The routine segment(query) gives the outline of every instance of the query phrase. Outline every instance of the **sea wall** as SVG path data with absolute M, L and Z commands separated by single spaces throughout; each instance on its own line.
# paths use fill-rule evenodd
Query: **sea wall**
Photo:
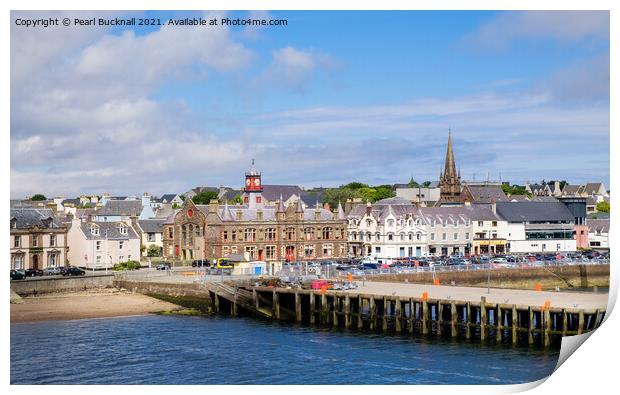
M 115 287 L 143 294 L 185 307 L 192 308 L 205 312 L 211 312 L 212 308 L 212 301 L 208 290 L 204 289 L 199 284 L 177 283 L 179 284 L 169 283 L 161 283 L 146 281 L 122 280 L 118 279 L 113 282 Z
M 61 292 L 70 292 L 81 291 L 90 289 L 105 288 L 113 287 L 114 274 L 97 274 L 93 275 L 70 277 L 47 277 L 31 278 L 27 280 L 19 281 L 11 281 L 10 288 L 16 293 L 21 296 L 25 296 Z
M 488 270 L 472 270 L 464 271 L 436 272 L 434 276 L 443 284 L 461 286 L 487 286 L 488 282 L 492 288 L 533 289 L 539 283 L 546 289 L 558 287 L 562 289 L 573 288 L 605 287 L 609 286 L 609 279 L 610 269 L 609 265 L 572 265 L 570 266 L 544 267 L 510 268 Z M 367 276 L 368 280 L 376 281 L 395 282 L 433 283 L 433 274 L 429 272 L 421 272 L 419 273 L 409 273 Z

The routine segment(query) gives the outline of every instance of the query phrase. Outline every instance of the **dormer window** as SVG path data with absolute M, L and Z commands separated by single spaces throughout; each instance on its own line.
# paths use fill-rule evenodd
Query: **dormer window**
M 91 235 L 96 236 L 100 235 L 99 234 L 99 227 L 95 225 L 92 225 L 90 229 L 90 231 Z
M 387 221 L 388 228 L 389 227 L 393 227 L 394 225 L 394 220 L 391 219 Z
M 14 218 L 12 218 L 10 222 L 11 229 L 16 229 L 17 227 L 17 220 Z
M 127 235 L 127 227 L 123 225 L 120 225 L 119 228 L 119 233 L 122 235 Z
M 372 221 L 371 219 L 367 219 L 366 222 L 367 227 L 370 227 L 372 225 Z

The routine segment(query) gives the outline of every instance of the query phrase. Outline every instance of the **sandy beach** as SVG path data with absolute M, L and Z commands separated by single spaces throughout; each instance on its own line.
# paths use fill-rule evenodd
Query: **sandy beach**
M 111 289 L 105 289 L 71 293 L 54 294 L 32 297 L 23 297 L 23 303 L 11 304 L 11 323 L 34 322 L 52 320 L 66 320 L 124 316 L 141 315 L 169 310 L 178 310 L 182 307 L 140 294 Z

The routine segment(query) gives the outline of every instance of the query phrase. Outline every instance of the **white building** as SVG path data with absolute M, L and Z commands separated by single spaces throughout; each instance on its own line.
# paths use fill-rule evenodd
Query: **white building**
M 157 246 L 159 253 L 157 256 L 162 256 L 163 250 L 163 225 L 166 219 L 164 218 L 155 218 L 151 219 L 138 220 L 138 226 L 140 231 L 142 247 L 142 256 L 147 258 L 150 246 Z
M 609 231 L 610 219 L 587 219 L 586 223 L 588 227 L 588 239 L 589 247 L 595 250 L 609 250 Z
M 576 241 L 573 234 L 574 230 L 574 217 L 568 208 L 561 202 L 543 201 L 521 201 L 517 202 L 496 202 L 496 208 L 497 214 L 507 221 L 507 242 L 506 246 L 507 252 L 526 253 L 567 252 L 576 251 Z
M 83 221 L 75 218 L 68 233 L 69 255 L 69 263 L 73 266 L 84 267 L 88 269 L 99 269 L 110 268 L 115 264 L 132 260 L 140 260 L 140 239 L 133 227 L 124 222 L 109 222 Z
M 430 203 L 437 202 L 440 198 L 440 188 L 436 187 L 408 187 L 406 188 L 396 188 L 395 193 L 397 197 L 405 199 L 413 203 L 427 203 L 427 205 Z
M 419 257 L 427 255 L 426 240 L 426 231 L 424 221 L 417 208 L 405 199 L 396 197 L 378 201 L 374 205 L 366 204 L 358 204 L 354 206 L 347 216 L 348 224 L 348 239 L 350 247 L 350 254 L 354 256 L 371 256 L 388 260 L 403 257 Z

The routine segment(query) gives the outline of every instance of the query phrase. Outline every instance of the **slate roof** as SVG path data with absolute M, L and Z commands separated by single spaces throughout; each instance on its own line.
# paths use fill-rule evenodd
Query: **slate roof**
M 262 196 L 266 199 L 272 202 L 280 199 L 281 194 L 284 201 L 288 200 L 293 194 L 300 196 L 304 192 L 299 186 L 293 185 L 263 185 L 263 189 Z
M 466 185 L 465 187 L 471 194 L 474 202 L 480 202 L 489 203 L 499 201 L 504 201 L 508 200 L 506 195 L 503 191 L 500 186 L 480 186 Z
M 599 190 L 602 186 L 602 183 L 598 182 L 596 183 L 587 183 L 584 188 L 583 191 L 583 192 L 588 194 L 590 195 L 594 194 L 598 194 Z
M 159 218 L 157 219 L 151 219 L 139 220 L 138 223 L 143 232 L 148 233 L 161 233 L 163 230 L 163 225 L 165 221 L 165 218 Z
M 609 233 L 610 220 L 608 219 L 587 219 L 586 224 L 588 227 L 588 232 L 591 233 Z
M 537 201 L 526 201 L 522 202 L 496 202 L 496 211 L 500 216 L 510 222 L 541 221 L 574 221 L 574 217 L 568 208 L 563 204 L 559 202 Z
M 241 218 L 239 221 L 260 221 L 257 214 L 260 209 L 252 209 L 245 205 L 225 205 L 218 205 L 218 215 L 222 221 L 237 221 L 237 212 L 241 211 Z M 276 221 L 276 215 L 277 207 L 273 205 L 265 205 L 262 209 L 263 217 L 262 221 Z M 316 207 L 308 207 L 303 209 L 304 215 L 304 220 L 310 221 L 315 220 Z M 319 220 L 334 220 L 334 214 L 324 208 L 320 208 L 320 216 Z M 197 205 L 196 207 L 206 214 L 208 213 L 209 207 L 208 205 Z
M 100 216 L 139 216 L 142 211 L 142 202 L 139 200 L 110 200 L 101 208 L 95 212 L 95 215 Z
M 225 192 L 221 195 L 220 200 L 223 201 L 230 201 L 234 199 L 237 196 L 242 194 L 242 190 L 236 190 L 228 188 L 227 188 Z
M 323 198 L 324 192 L 322 191 L 314 191 L 312 192 L 302 191 L 300 196 L 302 200 L 305 204 L 309 206 L 312 205 L 312 206 L 316 205 L 317 200 L 320 204 L 321 203 Z M 287 199 L 283 197 L 284 201 L 285 200 Z
M 51 229 L 60 228 L 62 224 L 60 220 L 51 209 L 25 208 L 10 208 L 10 216 L 11 222 L 15 221 L 15 229 L 28 229 L 34 226 L 41 228 L 49 228 Z
M 161 196 L 161 198 L 157 201 L 160 202 L 165 203 L 169 203 L 178 195 L 176 194 L 165 194 Z
M 125 240 L 138 238 L 137 234 L 133 228 L 123 222 L 106 222 L 86 221 L 80 223 L 81 228 L 87 239 L 94 240 L 105 240 L 106 238 L 109 240 Z M 99 227 L 99 235 L 93 235 L 90 230 L 93 223 Z M 120 234 L 119 227 L 122 224 L 127 227 L 127 235 Z
M 570 185 L 566 184 L 562 192 L 563 192 L 564 195 L 575 195 L 582 192 L 581 191 L 583 186 L 581 185 Z

